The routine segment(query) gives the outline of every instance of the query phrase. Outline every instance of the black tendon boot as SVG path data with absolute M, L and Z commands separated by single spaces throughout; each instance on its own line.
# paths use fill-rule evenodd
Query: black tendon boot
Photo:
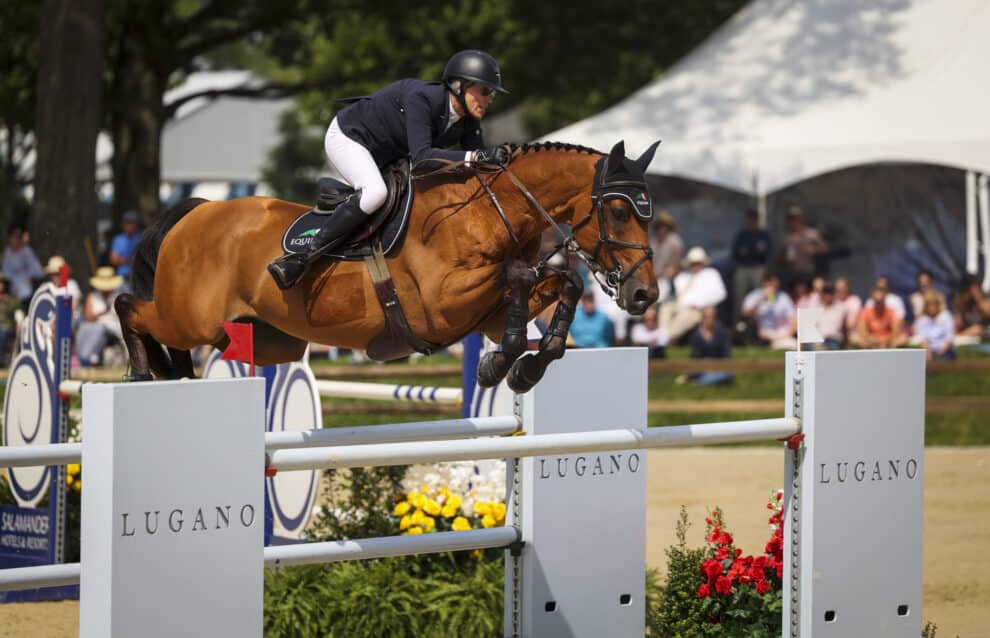
M 305 253 L 286 254 L 270 263 L 267 268 L 280 289 L 287 290 L 296 284 L 305 274 L 310 264 L 323 254 L 341 245 L 355 229 L 369 218 L 359 207 L 355 198 L 349 198 L 338 206 L 320 229 Z

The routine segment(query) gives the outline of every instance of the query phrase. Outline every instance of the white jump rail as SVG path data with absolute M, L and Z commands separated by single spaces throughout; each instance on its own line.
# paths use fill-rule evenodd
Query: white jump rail
M 765 441 L 786 438 L 800 431 L 800 422 L 794 418 L 773 418 L 769 419 L 649 428 L 644 432 L 634 429 L 620 429 L 596 432 L 521 436 L 499 439 L 456 441 L 439 441 L 299 449 L 276 450 L 269 454 L 268 467 L 278 471 L 351 468 L 356 467 L 406 465 L 433 462 L 513 458 L 586 452 L 603 452 L 621 450 Z
M 508 547 L 519 540 L 519 531 L 513 526 L 502 526 L 493 528 L 408 536 L 393 536 L 376 538 L 270 546 L 264 548 L 264 563 L 266 567 L 282 567 L 299 565 L 373 559 L 431 553 Z M 0 570 L 0 591 L 7 591 L 45 587 L 80 584 L 81 563 L 62 564 Z
M 434 441 L 511 435 L 519 430 L 520 420 L 514 416 L 499 417 L 481 417 L 420 422 L 386 424 L 294 431 L 269 432 L 265 434 L 266 451 L 322 446 L 347 446 L 419 441 Z M 23 446 L 0 446 L 0 468 L 57 465 L 81 462 L 82 442 Z
M 432 403 L 447 405 L 461 405 L 463 396 L 463 389 L 454 387 L 443 387 L 342 381 L 324 380 L 316 379 L 316 387 L 319 395 L 324 397 L 379 400 L 395 400 L 407 402 Z M 64 380 L 59 385 L 59 391 L 66 396 L 80 396 L 83 385 L 90 382 L 78 380 Z

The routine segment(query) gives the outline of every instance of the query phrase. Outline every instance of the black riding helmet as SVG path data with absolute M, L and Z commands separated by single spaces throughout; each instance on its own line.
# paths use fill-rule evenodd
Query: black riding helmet
M 452 82 L 459 79 L 482 84 L 490 87 L 496 91 L 505 94 L 510 93 L 501 84 L 501 75 L 499 66 L 493 57 L 484 51 L 476 50 L 464 50 L 453 55 L 445 66 L 442 80 L 444 84 L 456 94 L 460 93 L 451 88 Z

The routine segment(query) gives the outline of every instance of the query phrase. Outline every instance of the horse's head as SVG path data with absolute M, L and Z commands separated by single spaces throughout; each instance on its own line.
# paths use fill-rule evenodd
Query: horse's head
M 636 160 L 625 158 L 624 143 L 620 140 L 607 155 L 596 162 L 592 196 L 593 206 L 585 218 L 577 221 L 573 227 L 574 239 L 600 269 L 595 275 L 601 285 L 615 297 L 619 306 L 633 314 L 641 314 L 658 299 L 658 286 L 653 268 L 648 237 L 648 224 L 653 220 L 652 204 L 645 178 L 645 172 L 653 157 L 659 142 L 654 143 Z

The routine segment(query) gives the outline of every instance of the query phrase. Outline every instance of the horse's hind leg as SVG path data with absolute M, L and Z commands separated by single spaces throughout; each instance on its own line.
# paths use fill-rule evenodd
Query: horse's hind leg
M 195 373 L 192 358 L 191 351 L 172 348 L 168 348 L 168 353 L 171 360 L 171 378 L 177 379 L 186 378 L 195 378 Z
M 508 385 L 514 392 L 521 394 L 530 390 L 542 377 L 551 362 L 562 357 L 565 353 L 567 336 L 583 287 L 580 277 L 575 271 L 562 271 L 560 275 L 560 298 L 550 323 L 540 342 L 538 353 L 529 353 L 516 360 L 508 374 Z
M 132 294 L 122 294 L 116 298 L 114 306 L 121 325 L 123 339 L 128 352 L 130 368 L 129 373 L 124 376 L 123 381 L 144 381 L 152 379 L 151 370 L 151 361 L 155 360 L 155 368 L 162 367 L 162 361 L 160 357 L 165 357 L 165 353 L 161 350 L 161 346 L 144 331 L 139 329 L 139 313 L 143 311 L 154 302 L 143 302 L 136 299 Z
M 532 289 L 536 282 L 536 274 L 523 260 L 513 260 L 507 265 L 505 274 L 511 297 L 502 339 L 500 351 L 490 352 L 483 356 L 478 367 L 478 384 L 483 387 L 492 387 L 498 384 L 506 375 L 513 362 L 527 349 L 527 325 L 529 317 L 529 299 Z

